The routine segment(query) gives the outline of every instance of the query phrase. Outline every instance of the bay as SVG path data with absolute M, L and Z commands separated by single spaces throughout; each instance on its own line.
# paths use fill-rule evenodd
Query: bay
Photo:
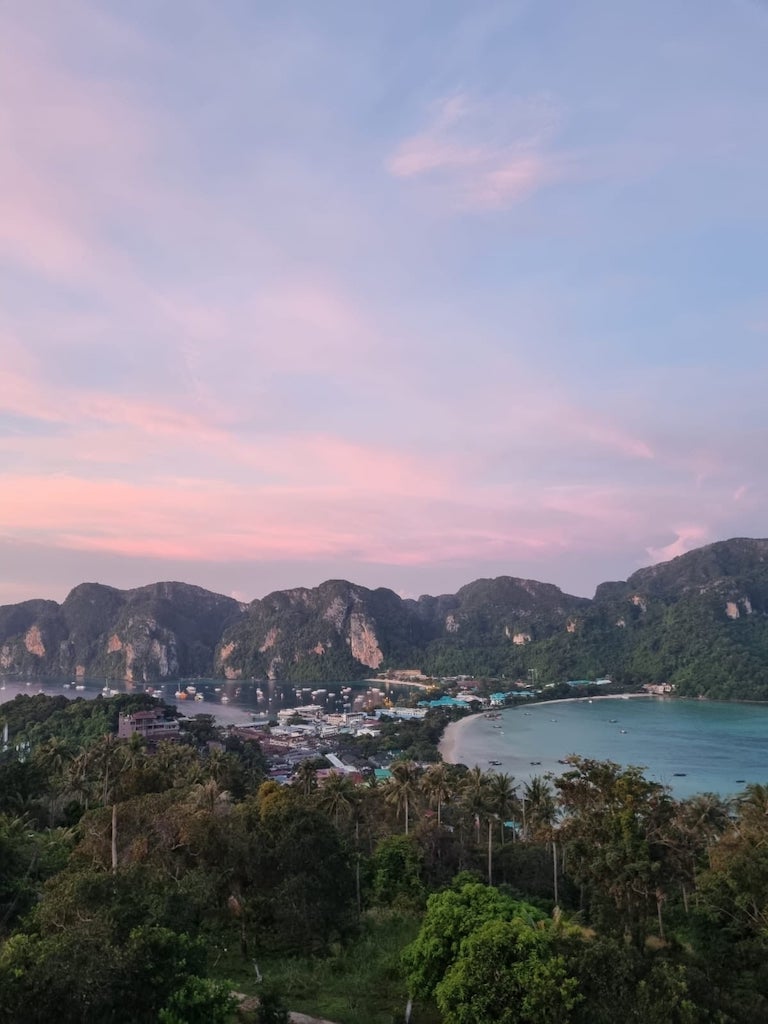
M 368 681 L 352 682 L 320 682 L 303 685 L 268 681 L 232 681 L 194 678 L 167 683 L 135 684 L 123 681 L 107 683 L 110 693 L 142 693 L 151 689 L 154 695 L 178 709 L 183 715 L 211 714 L 219 725 L 248 725 L 256 718 L 264 720 L 275 717 L 280 709 L 314 704 L 329 712 L 364 708 L 371 698 L 389 695 L 393 697 L 407 688 L 381 683 L 381 689 Z M 21 680 L 5 677 L 0 680 L 0 706 L 20 694 L 33 695 L 37 693 L 74 699 L 96 699 L 106 696 L 104 680 L 77 680 L 77 686 L 69 679 L 39 679 Z
M 645 776 L 668 786 L 680 798 L 709 791 L 725 797 L 739 793 L 747 783 L 768 783 L 768 705 L 657 698 L 595 698 L 552 702 L 503 710 L 498 720 L 476 715 L 449 726 L 441 748 L 445 760 L 489 769 L 491 760 L 502 762 L 494 769 L 514 776 L 517 781 L 526 781 L 536 775 L 561 774 L 568 768 L 560 762 L 572 754 L 645 768 Z

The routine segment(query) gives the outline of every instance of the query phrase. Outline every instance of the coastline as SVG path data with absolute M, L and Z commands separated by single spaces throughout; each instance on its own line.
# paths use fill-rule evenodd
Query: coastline
M 470 714 L 456 721 L 448 723 L 438 744 L 438 750 L 444 762 L 451 764 L 459 764 L 464 763 L 458 756 L 462 733 L 468 728 L 468 724 L 487 714 L 487 710 Z M 529 708 L 589 701 L 605 701 L 643 699 L 657 699 L 664 700 L 675 699 L 668 697 L 660 697 L 654 694 L 638 693 L 630 694 L 606 694 L 589 697 L 573 697 L 559 698 L 547 701 L 537 701 L 497 710 L 504 711 L 519 710 L 523 708 Z

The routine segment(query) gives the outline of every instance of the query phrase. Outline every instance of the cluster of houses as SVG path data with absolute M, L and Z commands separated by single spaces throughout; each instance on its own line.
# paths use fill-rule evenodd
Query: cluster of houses
M 370 710 L 350 708 L 342 712 L 328 712 L 321 705 L 312 704 L 280 709 L 277 713 L 277 723 L 254 716 L 252 722 L 233 727 L 241 738 L 257 740 L 269 764 L 272 778 L 287 782 L 299 763 L 323 756 L 331 767 L 318 770 L 318 780 L 335 771 L 359 781 L 373 769 L 381 779 L 388 775 L 387 758 L 368 758 L 349 753 L 349 745 L 344 744 L 344 737 L 378 737 L 381 731 L 381 719 L 419 720 L 425 717 L 431 708 L 493 709 L 509 705 L 512 699 L 539 697 L 540 690 L 516 688 L 482 697 L 466 685 L 454 695 L 422 700 L 414 707 L 388 705 Z M 166 718 L 162 708 L 119 715 L 118 736 L 126 739 L 137 733 L 151 748 L 161 741 L 178 739 L 181 731 L 179 720 Z M 675 687 L 665 683 L 643 685 L 643 690 L 649 694 L 664 695 L 672 693 Z M 609 679 L 568 681 L 568 685 L 577 688 L 611 683 Z

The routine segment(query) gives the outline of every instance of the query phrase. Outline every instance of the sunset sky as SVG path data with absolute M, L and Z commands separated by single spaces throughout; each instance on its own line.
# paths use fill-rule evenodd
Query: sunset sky
M 47 596 L 59 600 L 84 579 L 125 587 L 174 578 L 249 600 L 277 589 L 341 578 L 410 595 L 451 591 L 479 576 L 529 576 L 590 597 L 596 584 L 720 538 L 768 535 L 768 2 L 733 0 L 403 2 L 220 0 L 5 0 L 0 10 L 0 604 Z

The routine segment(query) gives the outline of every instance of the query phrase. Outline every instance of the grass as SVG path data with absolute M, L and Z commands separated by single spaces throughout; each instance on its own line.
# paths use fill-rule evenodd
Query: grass
M 390 910 L 376 909 L 365 914 L 360 934 L 343 947 L 334 948 L 326 957 L 270 957 L 263 954 L 256 959 L 263 978 L 276 988 L 289 1008 L 341 1024 L 390 1024 L 404 1020 L 407 992 L 400 964 L 400 955 L 404 947 L 416 937 L 420 922 L 419 918 Z M 240 992 L 258 995 L 259 985 L 255 980 L 252 964 L 246 964 L 238 957 L 234 941 L 228 953 L 223 954 L 215 969 L 215 974 L 232 982 Z M 412 1016 L 412 1024 L 437 1024 L 439 1018 L 430 1007 L 417 1007 Z

